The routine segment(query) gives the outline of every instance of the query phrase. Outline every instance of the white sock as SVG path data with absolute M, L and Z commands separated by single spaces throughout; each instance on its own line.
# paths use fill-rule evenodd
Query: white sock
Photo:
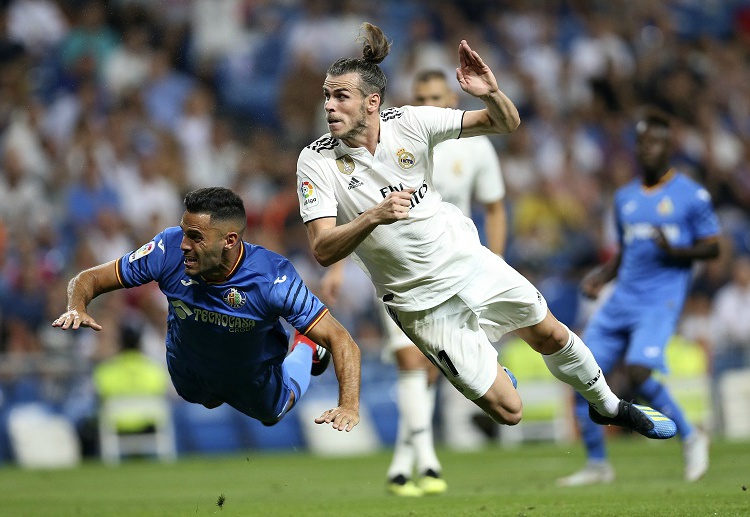
M 579 393 L 601 414 L 605 416 L 615 416 L 619 410 L 619 398 L 610 389 L 603 375 L 599 366 L 591 352 L 577 335 L 569 330 L 570 339 L 567 345 L 561 350 L 552 354 L 542 356 L 549 370 L 555 377 L 571 386 Z
M 399 413 L 399 420 L 398 433 L 393 457 L 387 473 L 389 479 L 400 474 L 410 478 L 416 462 L 419 469 L 426 468 L 440 469 L 434 450 L 432 434 L 432 414 L 430 410 L 434 405 L 434 399 L 431 403 L 427 382 L 427 372 L 423 370 L 408 370 L 398 372 L 397 387 L 397 394 Z
M 434 445 L 434 430 L 432 425 L 437 392 L 436 384 L 430 385 L 428 383 L 426 391 L 427 403 L 425 407 L 428 426 L 428 431 L 420 435 L 419 439 L 415 440 L 415 447 L 417 455 L 416 462 L 417 475 L 423 474 L 426 470 L 431 469 L 438 473 L 441 473 L 441 465 L 437 457 Z

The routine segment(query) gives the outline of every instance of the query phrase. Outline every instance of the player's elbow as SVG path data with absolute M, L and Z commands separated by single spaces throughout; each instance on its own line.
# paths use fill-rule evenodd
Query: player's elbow
M 490 415 L 494 421 L 502 425 L 514 426 L 519 424 L 522 419 L 522 409 L 519 407 L 518 409 L 510 410 L 503 408 L 496 412 Z
M 516 111 L 507 117 L 500 126 L 499 131 L 501 133 L 508 134 L 512 133 L 519 127 L 521 122 L 519 114 Z
M 315 259 L 320 265 L 324 267 L 328 267 L 332 265 L 338 261 L 332 256 L 328 254 L 322 253 L 314 249 L 313 251 L 313 255 Z

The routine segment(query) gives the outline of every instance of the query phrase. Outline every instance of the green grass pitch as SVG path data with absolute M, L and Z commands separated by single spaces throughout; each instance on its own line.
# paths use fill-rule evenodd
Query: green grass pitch
M 106 467 L 94 460 L 72 470 L 26 471 L 7 465 L 0 467 L 0 515 L 17 517 L 110 516 L 379 516 L 649 516 L 750 516 L 750 443 L 712 443 L 712 466 L 705 478 L 694 484 L 683 483 L 680 445 L 677 440 L 651 441 L 633 435 L 609 440 L 612 461 L 617 471 L 617 481 L 611 485 L 579 488 L 557 488 L 554 483 L 557 477 L 569 474 L 583 464 L 582 445 L 529 444 L 512 450 L 492 447 L 473 454 L 439 450 L 450 491 L 440 496 L 406 499 L 387 495 L 383 479 L 390 459 L 390 449 L 366 457 L 322 458 L 303 452 L 268 454 L 251 451 L 241 455 L 216 457 L 186 457 L 171 466 L 144 459 L 129 459 L 119 467 Z

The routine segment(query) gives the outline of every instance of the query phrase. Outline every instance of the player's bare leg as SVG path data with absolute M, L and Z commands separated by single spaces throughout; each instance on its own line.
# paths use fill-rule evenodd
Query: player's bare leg
M 515 387 L 511 376 L 502 366 L 498 364 L 497 369 L 497 374 L 495 380 L 487 392 L 480 398 L 474 400 L 475 404 L 479 407 L 496 422 L 505 425 L 516 425 L 521 421 L 522 413 L 522 401 Z

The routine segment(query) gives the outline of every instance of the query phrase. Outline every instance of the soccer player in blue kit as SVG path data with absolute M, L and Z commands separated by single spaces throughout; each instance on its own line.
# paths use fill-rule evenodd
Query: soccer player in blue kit
M 583 278 L 582 289 L 585 295 L 595 298 L 607 282 L 617 279 L 612 295 L 597 312 L 587 326 L 584 338 L 606 376 L 619 362 L 624 363 L 627 381 L 635 394 L 674 421 L 683 444 L 685 467 L 684 476 L 687 481 L 697 481 L 707 471 L 709 462 L 707 435 L 690 424 L 664 385 L 651 375 L 653 370 L 665 370 L 665 348 L 677 325 L 691 279 L 691 266 L 695 260 L 716 258 L 719 253 L 719 224 L 708 193 L 702 186 L 669 166 L 671 137 L 669 117 L 652 109 L 637 124 L 636 154 L 643 176 L 623 186 L 615 193 L 614 210 L 620 249 L 610 260 Z M 576 414 L 589 459 L 583 469 L 557 481 L 560 486 L 574 486 L 612 482 L 616 474 L 606 458 L 604 431 L 601 426 L 591 425 L 587 401 L 576 395 Z
M 242 241 L 246 215 L 242 200 L 229 189 L 214 187 L 192 191 L 185 196 L 185 210 L 180 226 L 165 229 L 137 251 L 79 273 L 68 284 L 68 310 L 51 324 L 64 329 L 77 329 L 82 326 L 101 331 L 101 327 L 86 311 L 90 302 L 99 294 L 156 281 L 169 302 L 166 348 L 168 369 L 177 393 L 187 401 L 214 408 L 224 403 L 267 425 L 274 425 L 298 402 L 309 386 L 311 375 L 321 375 L 332 358 L 339 383 L 339 405 L 315 419 L 316 423 L 330 423 L 334 429 L 350 431 L 359 421 L 360 351 L 350 335 L 309 290 L 288 259 L 258 246 Z M 284 319 L 299 331 L 289 354 L 289 337 L 279 318 Z

